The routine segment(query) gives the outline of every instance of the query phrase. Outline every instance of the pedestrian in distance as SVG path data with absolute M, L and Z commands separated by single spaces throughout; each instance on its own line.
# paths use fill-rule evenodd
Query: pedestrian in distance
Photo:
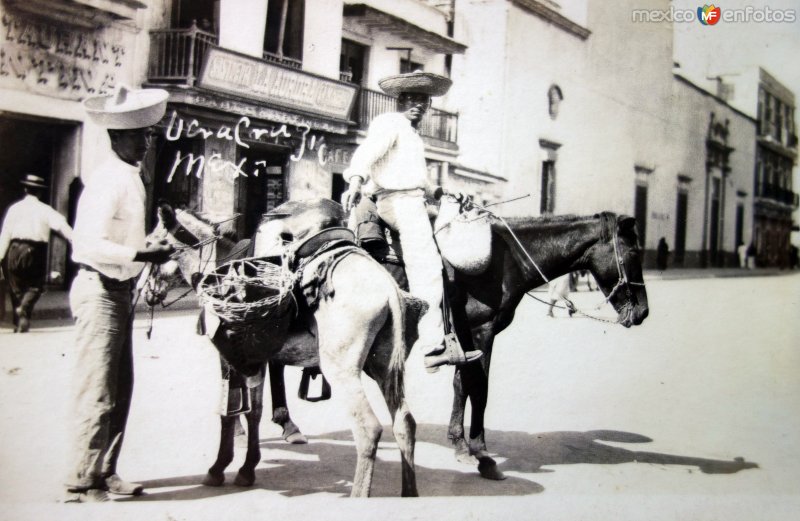
M 379 81 L 379 85 L 388 95 L 397 96 L 397 112 L 390 112 L 377 116 L 370 125 L 366 138 L 353 155 L 350 166 L 342 175 L 349 186 L 341 198 L 345 211 L 350 211 L 359 201 L 363 193 L 375 199 L 378 215 L 390 228 L 399 233 L 410 292 L 428 304 L 428 309 L 419 322 L 419 338 L 416 344 L 425 353 L 425 367 L 432 372 L 441 365 L 467 363 L 483 355 L 480 351 L 463 352 L 454 334 L 445 336 L 441 307 L 443 295 L 442 260 L 436 245 L 426 205 L 426 193 L 438 198 L 442 195 L 441 188 L 436 189 L 430 185 L 425 157 L 425 145 L 419 134 L 419 125 L 431 104 L 431 97 L 445 95 L 452 83 L 448 78 L 427 72 L 418 71 L 388 77 Z
M 143 489 L 142 485 L 125 481 L 117 473 L 117 463 L 123 442 L 133 389 L 133 356 L 132 352 L 133 292 L 135 279 L 147 262 L 159 264 L 167 261 L 173 249 L 165 244 L 145 245 L 145 190 L 140 174 L 140 167 L 149 147 L 154 126 L 165 114 L 168 92 L 158 89 L 131 90 L 121 85 L 112 95 L 97 96 L 84 100 L 84 107 L 92 121 L 106 128 L 111 146 L 106 159 L 86 178 L 85 187 L 78 204 L 73 243 L 73 260 L 80 266 L 70 292 L 70 305 L 75 322 L 74 364 L 72 378 L 74 387 L 73 416 L 75 423 L 73 455 L 75 459 L 67 479 L 67 502 L 102 502 L 108 500 L 107 492 L 125 495 L 140 495 Z
M 737 247 L 737 254 L 739 261 L 740 268 L 744 269 L 747 268 L 747 246 L 741 241 Z
M 568 273 L 548 282 L 548 291 L 549 307 L 546 316 L 554 318 L 553 309 L 557 302 L 563 302 L 567 309 L 569 317 L 572 317 L 576 310 L 575 306 L 568 298 L 571 291 L 571 282 L 572 274 Z
M 664 237 L 659 240 L 657 247 L 657 256 L 656 260 L 657 268 L 661 271 L 666 271 L 668 263 L 669 248 Z
M 757 251 L 754 243 L 751 242 L 746 251 L 746 265 L 748 269 L 753 269 L 755 266 L 755 262 Z
M 0 258 L 10 291 L 12 305 L 14 332 L 25 333 L 29 331 L 31 318 L 34 306 L 44 291 L 47 280 L 47 253 L 51 230 L 70 242 L 72 237 L 72 231 L 64 216 L 40 200 L 47 188 L 45 179 L 29 173 L 21 181 L 25 194 L 23 198 L 8 208 L 0 234 Z

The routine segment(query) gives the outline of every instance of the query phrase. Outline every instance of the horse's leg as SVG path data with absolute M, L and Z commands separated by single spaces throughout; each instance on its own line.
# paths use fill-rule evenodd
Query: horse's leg
M 453 404 L 448 432 L 448 437 L 454 447 L 456 458 L 459 462 L 473 465 L 476 464 L 476 460 L 470 453 L 469 446 L 466 440 L 464 429 L 464 420 L 467 395 L 464 388 L 463 379 L 461 372 L 461 367 L 457 366 L 454 373 L 453 384 L 454 393 Z
M 307 444 L 307 439 L 293 422 L 290 417 L 287 405 L 284 376 L 284 370 L 285 366 L 276 362 L 271 362 L 268 364 L 270 380 L 270 386 L 272 405 L 272 421 L 282 427 L 283 430 L 282 435 L 285 441 L 292 444 Z
M 208 486 L 221 486 L 225 481 L 224 472 L 225 468 L 230 464 L 234 456 L 234 442 L 235 428 L 239 421 L 238 417 L 232 417 L 220 415 L 220 441 L 217 458 L 213 465 L 209 469 L 202 483 Z M 223 379 L 229 379 L 232 369 L 225 359 L 220 356 L 220 367 Z
M 249 392 L 251 400 L 251 411 L 245 414 L 247 422 L 247 451 L 245 460 L 242 466 L 239 470 L 235 479 L 235 484 L 239 486 L 251 486 L 255 480 L 255 468 L 260 461 L 261 455 L 260 448 L 259 425 L 262 417 L 263 407 L 263 400 L 264 382 L 262 375 L 262 380 L 256 387 L 249 389 L 245 388 L 242 392 Z
M 402 483 L 401 495 L 404 497 L 417 497 L 418 495 L 416 480 L 414 458 L 416 427 L 416 423 L 404 399 L 402 397 L 399 404 L 393 404 L 393 399 L 385 393 L 384 393 L 393 421 L 393 433 L 399 449 L 401 453 Z
M 375 460 L 379 440 L 382 433 L 382 427 L 370 405 L 361 381 L 361 372 L 377 332 L 374 324 L 369 324 L 370 312 L 370 303 L 362 298 L 363 309 L 356 305 L 358 299 L 343 302 L 332 299 L 320 303 L 320 307 L 316 314 L 319 336 L 320 367 L 324 375 L 341 398 L 353 422 L 353 434 L 357 452 L 356 470 L 350 497 L 368 497 L 370 492 Z M 337 288 L 336 297 L 341 296 Z
M 461 369 L 463 384 L 469 395 L 471 406 L 470 439 L 470 453 L 478 459 L 478 468 L 481 476 L 488 479 L 499 480 L 505 479 L 505 475 L 498 469 L 495 460 L 489 456 L 485 440 L 484 418 L 488 395 L 488 379 L 494 335 L 492 328 L 492 323 L 483 326 L 476 331 L 475 338 L 475 345 L 480 346 L 484 354 L 479 363 L 466 364 Z
M 207 473 L 202 482 L 203 485 L 212 486 L 221 486 L 224 482 L 225 478 L 224 473 L 225 468 L 229 465 L 233 458 L 234 454 L 234 424 L 239 420 L 235 417 L 220 416 L 221 425 L 220 434 L 220 443 L 217 458 L 214 464 L 209 468 Z

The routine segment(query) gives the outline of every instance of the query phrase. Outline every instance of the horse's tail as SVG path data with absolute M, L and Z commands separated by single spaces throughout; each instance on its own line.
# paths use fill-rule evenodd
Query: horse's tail
M 387 388 L 386 397 L 391 410 L 396 410 L 400 403 L 404 398 L 404 373 L 407 354 L 405 335 L 405 308 L 400 289 L 393 283 L 394 291 L 390 292 L 388 301 L 391 317 L 391 333 L 392 343 L 386 384 Z

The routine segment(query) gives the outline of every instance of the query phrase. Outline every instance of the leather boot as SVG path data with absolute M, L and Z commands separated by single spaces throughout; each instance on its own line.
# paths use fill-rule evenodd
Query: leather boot
M 462 348 L 455 334 L 456 333 L 447 333 L 444 338 L 444 342 L 438 350 L 425 354 L 425 364 L 426 370 L 430 373 L 436 373 L 441 365 L 459 365 L 471 362 L 476 360 L 483 356 L 483 352 L 479 350 L 465 352 Z
M 105 484 L 108 491 L 114 494 L 123 495 L 130 495 L 137 496 L 142 494 L 144 489 L 142 484 L 128 482 L 122 479 L 116 474 L 112 474 L 105 479 Z

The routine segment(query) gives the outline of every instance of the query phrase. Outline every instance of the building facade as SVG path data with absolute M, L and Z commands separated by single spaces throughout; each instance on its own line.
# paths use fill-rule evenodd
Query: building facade
M 119 83 L 136 84 L 139 80 L 136 65 L 146 59 L 146 43 L 141 32 L 144 21 L 143 4 L 129 0 L 73 0 L 65 2 L 6 0 L 0 3 L 0 144 L 0 215 L 23 194 L 19 180 L 29 173 L 45 178 L 49 187 L 44 200 L 72 221 L 81 187 L 80 175 L 102 160 L 98 143 L 108 142 L 106 134 L 89 122 L 80 104 L 86 96 L 109 92 Z M 69 260 L 68 244 L 62 239 L 55 236 L 51 241 L 48 254 L 48 273 L 61 273 L 67 281 L 75 268 Z
M 497 0 L 491 1 L 459 0 L 455 2 L 455 36 L 471 43 L 464 55 L 453 58 L 454 96 L 459 104 L 460 162 L 497 176 L 502 199 L 525 198 L 498 208 L 508 215 L 530 216 L 553 213 L 590 214 L 604 210 L 636 216 L 647 267 L 655 265 L 655 250 L 660 238 L 664 238 L 672 249 L 671 266 L 728 265 L 734 263 L 737 240 L 749 241 L 752 218 L 755 120 L 673 73 L 672 23 L 642 23 L 631 16 L 637 9 L 669 10 L 668 0 L 604 2 L 589 0 Z

